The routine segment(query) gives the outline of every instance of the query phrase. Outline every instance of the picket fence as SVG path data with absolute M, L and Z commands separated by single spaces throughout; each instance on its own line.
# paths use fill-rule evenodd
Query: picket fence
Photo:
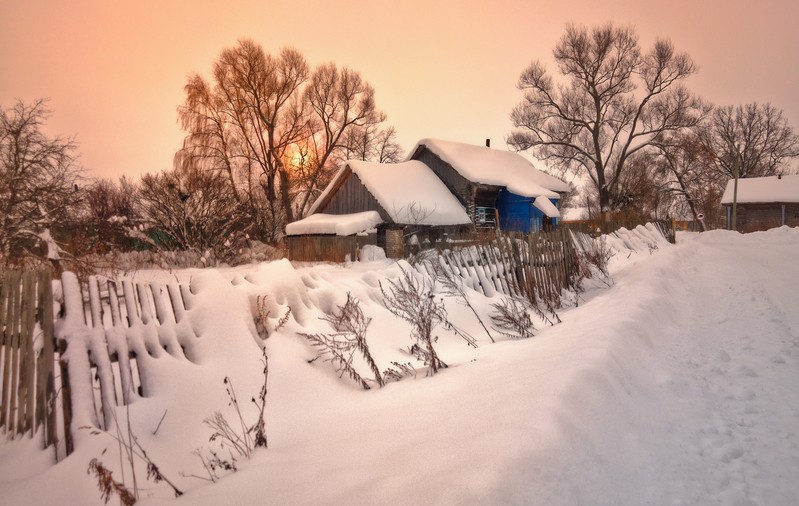
M 78 420 L 80 425 L 109 430 L 115 426 L 114 407 L 128 404 L 137 396 L 146 397 L 153 388 L 147 373 L 148 364 L 167 353 L 176 358 L 191 360 L 190 341 L 196 337 L 188 321 L 187 314 L 192 296 L 187 285 L 134 282 L 130 280 L 116 281 L 93 275 L 83 284 L 72 272 L 63 272 L 58 293 L 53 297 L 50 270 L 44 269 L 39 271 L 7 271 L 0 273 L 0 329 L 2 337 L 2 402 L 0 406 L 0 428 L 12 436 L 28 433 L 32 437 L 43 424 L 43 446 L 54 446 L 57 457 L 68 455 L 74 450 L 73 421 Z M 92 396 L 74 395 L 73 385 L 76 381 L 91 387 Z
M 562 229 L 553 231 L 530 234 L 512 233 L 497 234 L 492 238 L 466 245 L 452 245 L 447 248 L 435 250 L 434 256 L 426 255 L 417 263 L 434 277 L 442 273 L 449 276 L 455 276 L 472 288 L 490 297 L 497 292 L 508 295 L 525 297 L 535 305 L 542 301 L 546 307 L 560 307 L 562 290 L 573 288 L 578 280 L 580 265 L 579 255 L 591 247 L 593 240 L 588 234 Z

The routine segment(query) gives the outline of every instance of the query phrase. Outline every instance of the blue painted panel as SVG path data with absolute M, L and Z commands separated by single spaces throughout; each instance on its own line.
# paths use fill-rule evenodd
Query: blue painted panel
M 521 196 L 513 193 L 503 188 L 498 195 L 496 206 L 499 213 L 501 230 L 506 231 L 517 231 L 527 233 L 542 230 L 545 214 L 533 205 L 534 198 Z M 556 205 L 557 205 L 557 199 L 549 199 Z M 553 218 L 553 226 L 557 224 L 557 220 Z

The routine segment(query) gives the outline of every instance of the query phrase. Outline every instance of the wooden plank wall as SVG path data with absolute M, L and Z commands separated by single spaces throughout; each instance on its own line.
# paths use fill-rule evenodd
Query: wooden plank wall
M 312 261 L 343 262 L 348 258 L 353 261 L 357 260 L 358 250 L 367 244 L 376 244 L 376 233 L 365 236 L 349 236 L 317 235 L 287 236 L 289 259 L 296 261 Z
M 22 271 L 0 271 L 0 380 L 2 384 L 0 403 L 0 425 L 4 433 L 12 437 L 27 433 L 31 436 L 42 428 L 44 447 L 54 444 L 58 438 L 55 405 L 55 364 L 56 360 L 53 331 L 53 312 L 51 274 L 49 269 Z
M 61 279 L 61 297 L 54 302 L 50 269 L 35 271 L 0 271 L 0 423 L 3 433 L 11 437 L 41 433 L 44 447 L 55 446 L 57 458 L 73 452 L 72 422 L 76 419 L 108 431 L 115 425 L 114 412 L 116 406 L 129 404 L 135 396 L 146 396 L 153 390 L 146 373 L 149 361 L 168 354 L 176 358 L 192 360 L 189 339 L 195 337 L 187 318 L 191 295 L 187 286 L 178 284 L 136 283 L 130 280 L 117 281 L 95 276 L 82 283 L 72 272 L 64 272 Z M 94 396 L 78 396 L 74 399 L 72 388 L 76 384 L 93 385 Z M 134 333 L 138 338 L 130 339 L 128 333 Z M 53 307 L 60 307 L 57 318 Z

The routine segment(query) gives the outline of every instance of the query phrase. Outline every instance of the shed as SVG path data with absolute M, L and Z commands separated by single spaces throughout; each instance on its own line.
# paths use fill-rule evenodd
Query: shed
M 387 254 L 392 257 L 402 256 L 406 241 L 413 237 L 417 240 L 434 242 L 441 239 L 447 234 L 459 232 L 471 225 L 471 221 L 463 206 L 436 175 L 422 162 L 410 161 L 394 164 L 386 164 L 351 160 L 346 162 L 310 209 L 308 217 L 288 225 L 286 229 L 287 236 L 330 234 L 337 230 L 344 230 L 352 234 L 352 227 L 346 224 L 362 222 L 368 216 L 376 230 L 376 244 L 386 249 Z
M 570 191 L 569 185 L 561 180 L 539 170 L 528 160 L 520 154 L 488 147 L 434 139 L 422 139 L 411 153 L 409 159 L 422 161 L 433 170 L 468 211 L 473 223 L 479 228 L 494 228 L 527 232 L 539 230 L 555 224 L 560 216 L 557 205 L 562 195 Z
M 792 227 L 799 226 L 799 175 L 780 175 L 776 176 L 749 178 L 738 179 L 737 203 L 737 230 L 741 232 L 749 232 L 766 230 L 785 225 Z M 732 229 L 732 210 L 734 187 L 734 180 L 729 180 L 721 200 L 726 212 L 727 222 L 727 229 Z

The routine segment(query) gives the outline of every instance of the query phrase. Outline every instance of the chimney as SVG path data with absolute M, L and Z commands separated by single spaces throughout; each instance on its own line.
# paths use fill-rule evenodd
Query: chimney
M 782 175 L 780 174 L 777 175 L 779 181 L 780 180 L 781 180 Z
M 490 138 L 487 138 L 485 142 L 486 147 L 490 148 Z

